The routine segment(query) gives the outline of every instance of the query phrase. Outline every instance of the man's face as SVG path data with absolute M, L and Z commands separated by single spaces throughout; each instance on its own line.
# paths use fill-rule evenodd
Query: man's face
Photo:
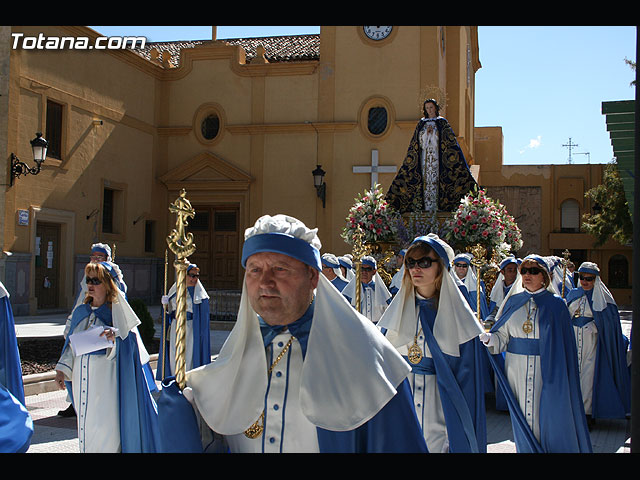
M 454 266 L 455 272 L 459 279 L 463 279 L 466 277 L 468 270 L 468 264 L 460 261 L 455 261 Z
M 375 275 L 376 271 L 372 266 L 364 264 L 362 264 L 361 267 L 361 282 L 364 284 L 370 283 Z
M 286 255 L 272 252 L 261 252 L 250 256 L 247 260 L 246 266 L 245 279 L 249 301 L 254 310 L 270 325 L 286 325 L 295 321 L 301 317 L 307 309 L 312 299 L 313 291 L 317 286 L 319 275 L 318 271 L 302 262 Z
M 508 265 L 502 270 L 502 272 L 504 277 L 504 281 L 507 286 L 511 285 L 515 280 L 517 276 L 517 265 L 512 263 Z
M 92 263 L 107 262 L 107 256 L 104 252 L 94 251 L 96 252 L 91 252 L 90 257 L 91 264 Z

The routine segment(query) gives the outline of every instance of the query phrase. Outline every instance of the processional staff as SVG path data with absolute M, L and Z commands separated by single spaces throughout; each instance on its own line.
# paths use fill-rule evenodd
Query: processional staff
M 165 361 L 167 350 L 166 325 L 166 317 L 168 305 L 163 305 L 163 316 L 162 337 L 162 341 L 163 353 L 161 361 L 161 378 L 164 379 L 165 377 Z M 166 298 L 167 292 L 168 263 L 168 251 L 169 250 L 165 249 L 164 272 L 164 295 Z
M 562 261 L 563 265 L 563 269 L 562 288 L 562 298 L 566 297 L 565 296 L 565 289 L 566 273 L 567 265 L 569 260 L 568 260 L 571 254 L 566 248 L 563 252 L 563 257 L 564 257 Z
M 186 191 L 182 189 L 178 199 L 169 206 L 169 212 L 177 214 L 176 225 L 167 238 L 167 244 L 176 257 L 174 263 L 176 271 L 176 370 L 175 375 L 177 384 L 182 391 L 186 384 L 186 374 L 185 351 L 187 297 L 186 272 L 189 265 L 188 257 L 196 251 L 192 233 L 187 233 L 185 228 L 188 224 L 187 219 L 195 217 L 195 211 L 186 197 Z
M 476 279 L 477 287 L 476 292 L 477 296 L 476 309 L 477 321 L 484 326 L 483 320 L 481 318 L 481 273 L 481 268 L 485 265 L 486 261 L 485 257 L 487 252 L 486 248 L 479 244 L 477 244 L 471 248 L 472 259 L 471 260 L 472 265 L 476 267 Z
M 359 225 L 353 235 L 353 245 L 352 249 L 353 261 L 356 269 L 355 276 L 355 300 L 356 310 L 360 312 L 361 292 L 361 271 L 362 257 L 368 254 L 369 248 L 363 242 L 363 232 Z

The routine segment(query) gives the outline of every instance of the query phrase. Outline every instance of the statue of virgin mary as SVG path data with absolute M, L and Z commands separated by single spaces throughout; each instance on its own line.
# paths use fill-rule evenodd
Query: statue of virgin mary
M 406 157 L 386 195 L 386 201 L 400 213 L 425 212 L 433 214 L 437 212 L 453 212 L 457 207 L 461 199 L 477 186 L 452 128 L 446 119 L 440 116 L 440 108 L 438 102 L 432 98 L 424 101 L 423 106 L 424 117 L 419 120 L 411 139 Z

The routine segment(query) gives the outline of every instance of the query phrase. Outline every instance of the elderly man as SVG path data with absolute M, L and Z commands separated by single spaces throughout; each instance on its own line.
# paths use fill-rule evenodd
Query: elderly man
M 237 452 L 425 452 L 426 448 L 413 407 L 406 377 L 410 370 L 403 359 L 374 325 L 353 309 L 322 274 L 317 229 L 309 229 L 297 219 L 283 215 L 261 217 L 245 234 L 242 258 L 245 274 L 242 296 L 236 324 L 216 361 L 186 373 L 186 389 L 181 394 L 175 384 L 166 382 L 159 404 L 159 413 L 167 450 L 197 451 L 208 450 Z M 214 431 L 212 444 L 207 442 L 207 430 Z
M 361 313 L 374 323 L 377 323 L 393 298 L 377 271 L 377 261 L 371 256 L 363 256 L 361 260 L 361 283 L 360 287 L 361 291 L 359 312 Z M 356 308 L 356 278 L 355 276 L 341 292 L 354 308 Z

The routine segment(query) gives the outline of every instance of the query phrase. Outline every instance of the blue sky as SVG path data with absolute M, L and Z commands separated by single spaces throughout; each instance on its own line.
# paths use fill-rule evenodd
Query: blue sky
M 569 142 L 577 146 L 571 148 L 571 163 L 606 163 L 612 160 L 613 152 L 601 107 L 602 102 L 635 99 L 635 89 L 629 85 L 635 78 L 635 72 L 624 62 L 625 58 L 636 61 L 636 27 L 630 26 L 479 26 L 479 54 L 482 67 L 476 74 L 476 126 L 502 126 L 504 139 L 503 163 L 508 164 L 566 164 L 569 160 Z M 211 39 L 211 26 L 94 26 L 93 29 L 106 36 L 135 35 L 147 37 L 147 41 L 196 40 Z M 217 26 L 217 39 L 319 33 L 320 26 Z

